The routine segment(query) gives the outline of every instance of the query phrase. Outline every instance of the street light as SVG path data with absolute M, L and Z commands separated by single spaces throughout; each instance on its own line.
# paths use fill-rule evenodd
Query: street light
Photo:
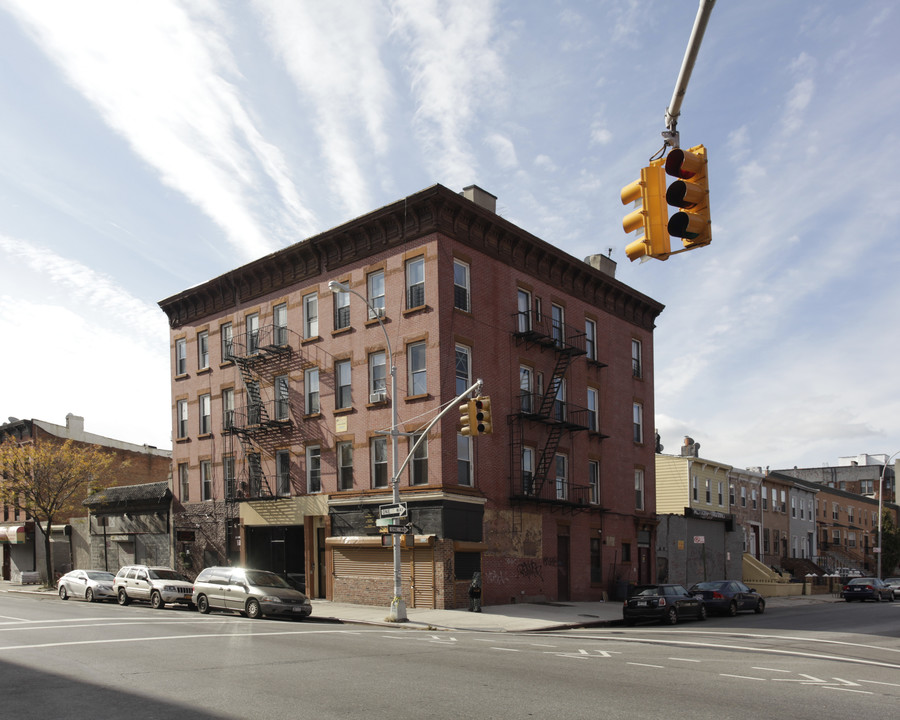
M 900 450 L 891 455 L 885 463 L 883 467 L 879 483 L 878 501 L 878 546 L 877 569 L 877 575 L 878 579 L 882 579 L 882 554 L 883 549 L 882 544 L 882 522 L 883 488 L 886 471 L 888 466 L 893 458 L 900 454 Z M 896 477 L 895 479 L 895 488 L 896 486 Z
M 398 416 L 396 368 L 394 364 L 392 350 L 388 334 L 379 312 L 366 297 L 344 284 L 333 280 L 328 283 L 329 290 L 335 294 L 342 292 L 354 294 L 365 302 L 382 329 L 386 341 L 391 379 L 391 408 L 392 412 L 390 432 L 392 451 L 392 502 L 396 505 L 400 503 L 398 468 Z M 392 539 L 394 584 L 393 589 L 393 597 L 390 609 L 390 620 L 397 622 L 407 622 L 406 606 L 402 596 L 401 565 L 401 556 L 399 539 L 394 535 Z

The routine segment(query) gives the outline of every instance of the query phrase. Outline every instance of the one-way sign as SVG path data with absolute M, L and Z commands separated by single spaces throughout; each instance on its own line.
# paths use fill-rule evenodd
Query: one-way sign
M 402 518 L 408 516 L 408 509 L 407 504 L 402 502 L 397 504 L 381 505 L 379 508 L 381 518 Z
M 394 525 L 387 527 L 388 533 L 393 534 L 408 534 L 410 530 L 410 525 Z

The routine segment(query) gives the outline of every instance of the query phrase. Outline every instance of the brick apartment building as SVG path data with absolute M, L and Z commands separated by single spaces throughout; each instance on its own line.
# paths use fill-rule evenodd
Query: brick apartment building
M 437 184 L 334 229 L 288 247 L 160 302 L 171 326 L 176 558 L 183 570 L 194 575 L 205 565 L 232 561 L 300 577 L 313 597 L 374 604 L 388 603 L 392 590 L 391 549 L 383 548 L 378 506 L 391 503 L 390 403 L 398 404 L 401 464 L 424 427 L 479 377 L 492 401 L 493 434 L 471 438 L 461 435 L 456 408 L 437 422 L 399 477 L 400 500 L 408 505 L 412 530 L 402 554 L 403 597 L 409 607 L 461 607 L 473 572 L 482 572 L 486 605 L 528 600 L 596 600 L 620 581 L 649 582 L 656 578 L 652 550 L 655 533 L 653 327 L 662 305 L 616 280 L 608 258 L 580 261 L 496 215 L 494 197 L 474 185 L 459 194 Z M 328 290 L 331 280 L 345 284 L 365 298 Z M 390 397 L 390 361 L 396 366 L 398 397 Z

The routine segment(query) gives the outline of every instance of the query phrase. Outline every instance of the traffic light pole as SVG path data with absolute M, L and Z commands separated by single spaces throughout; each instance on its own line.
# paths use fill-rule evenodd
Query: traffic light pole
M 662 134 L 666 147 L 679 148 L 679 135 L 676 128 L 681 106 L 708 22 L 716 0 L 700 0 L 700 4 L 673 94 L 665 115 L 666 130 Z

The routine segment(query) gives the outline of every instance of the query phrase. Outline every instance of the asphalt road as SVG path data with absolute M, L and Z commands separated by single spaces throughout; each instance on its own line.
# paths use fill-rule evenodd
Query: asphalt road
M 62 602 L 52 596 L 0 595 L 0 703 L 5 717 L 123 717 L 129 720 L 152 718 L 333 718 L 401 720 L 407 718 L 690 718 L 843 717 L 895 712 L 900 696 L 900 603 L 862 604 L 826 603 L 672 626 L 651 625 L 536 634 L 441 632 L 400 628 L 272 620 L 250 620 L 227 614 L 204 615 L 184 609 L 151 610 L 148 606 Z

